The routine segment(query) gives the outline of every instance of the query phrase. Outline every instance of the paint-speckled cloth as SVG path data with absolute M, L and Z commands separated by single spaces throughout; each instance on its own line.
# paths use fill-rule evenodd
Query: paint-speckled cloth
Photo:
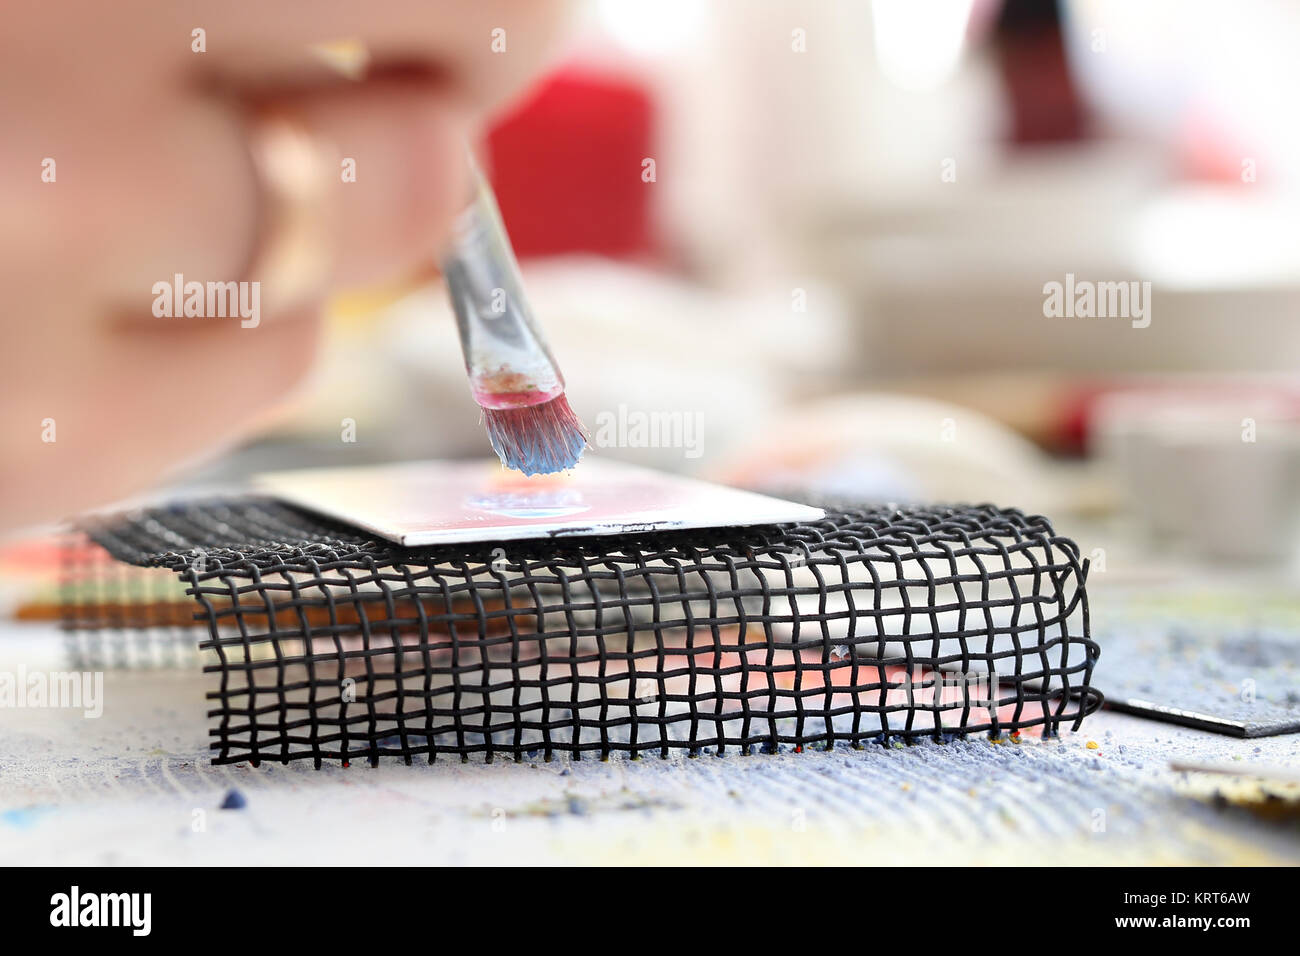
M 305 763 L 217 766 L 208 764 L 202 678 L 191 670 L 107 671 L 102 718 L 88 720 L 69 710 L 0 710 L 0 863 L 251 865 L 259 863 L 372 864 L 425 863 L 1052 863 L 1300 863 L 1300 838 L 1293 824 L 1272 822 L 1218 802 L 1168 766 L 1171 759 L 1255 762 L 1300 766 L 1300 736 L 1245 741 L 1103 712 L 1058 740 L 992 743 L 987 739 L 800 753 L 600 760 L 440 760 L 437 764 L 325 765 L 318 772 Z M 0 626 L 0 667 L 64 667 L 56 628 Z

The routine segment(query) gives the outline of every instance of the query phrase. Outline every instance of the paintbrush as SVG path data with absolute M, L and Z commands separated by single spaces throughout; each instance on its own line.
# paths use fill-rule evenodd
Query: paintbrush
M 475 185 L 475 198 L 455 222 L 452 238 L 441 262 L 455 314 L 472 396 L 481 408 L 490 443 L 504 465 L 528 475 L 545 474 L 573 468 L 587 445 L 586 431 L 566 400 L 564 380 L 524 295 L 517 263 L 489 184 L 471 157 L 469 162 Z

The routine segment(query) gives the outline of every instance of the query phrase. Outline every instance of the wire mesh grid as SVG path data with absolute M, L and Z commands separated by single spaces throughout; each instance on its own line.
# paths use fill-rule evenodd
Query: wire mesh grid
M 988 506 L 944 508 L 828 508 L 825 520 L 800 524 L 406 549 L 273 502 L 246 498 L 195 502 L 128 515 L 90 529 L 94 538 L 121 560 L 174 570 L 197 601 L 215 687 L 209 692 L 213 762 L 323 760 L 435 759 L 439 754 L 582 755 L 752 752 L 972 734 L 1054 733 L 1077 725 L 1102 702 L 1089 680 L 1100 650 L 1089 636 L 1085 560 L 1044 518 Z

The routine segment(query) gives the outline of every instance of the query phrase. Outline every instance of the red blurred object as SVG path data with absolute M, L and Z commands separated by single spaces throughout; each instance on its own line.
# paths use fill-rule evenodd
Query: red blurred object
M 1244 138 L 1234 133 L 1230 120 L 1219 116 L 1206 107 L 1191 110 L 1180 131 L 1178 159 L 1182 175 L 1187 179 L 1239 186 L 1254 182 L 1254 160 L 1249 158 L 1253 151 Z M 1251 179 L 1244 178 L 1246 162 L 1251 164 Z
M 1234 401 L 1240 403 L 1246 414 L 1253 408 L 1267 408 L 1278 414 L 1280 408 L 1300 421 L 1300 387 L 1286 383 L 1221 380 L 1119 378 L 1108 380 L 1082 381 L 1074 383 L 1069 388 L 1061 418 L 1061 438 L 1066 450 L 1085 452 L 1092 441 L 1098 407 L 1107 397 L 1116 394 L 1146 394 L 1153 403 L 1196 405 L 1214 401 Z
M 1065 51 L 1058 4 L 1038 0 L 1005 0 L 996 29 L 998 41 L 995 47 L 1005 90 L 1011 123 L 1008 140 L 1018 145 L 1071 141 L 1086 138 L 1088 118 L 1074 85 Z
M 521 257 L 583 252 L 623 258 L 640 258 L 655 253 L 650 210 L 654 184 L 642 181 L 642 160 L 653 156 L 653 103 L 647 91 L 632 78 L 568 68 L 551 76 L 528 102 L 493 128 L 488 137 L 491 179 L 516 253 Z

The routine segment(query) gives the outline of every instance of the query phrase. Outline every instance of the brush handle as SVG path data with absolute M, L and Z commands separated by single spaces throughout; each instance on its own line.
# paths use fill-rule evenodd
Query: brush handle
M 470 165 L 475 181 L 475 197 L 470 205 L 455 221 L 452 239 L 441 260 L 455 314 L 470 385 L 477 404 L 493 409 L 525 407 L 549 401 L 564 392 L 564 381 L 524 296 L 517 263 L 490 186 L 471 156 Z

